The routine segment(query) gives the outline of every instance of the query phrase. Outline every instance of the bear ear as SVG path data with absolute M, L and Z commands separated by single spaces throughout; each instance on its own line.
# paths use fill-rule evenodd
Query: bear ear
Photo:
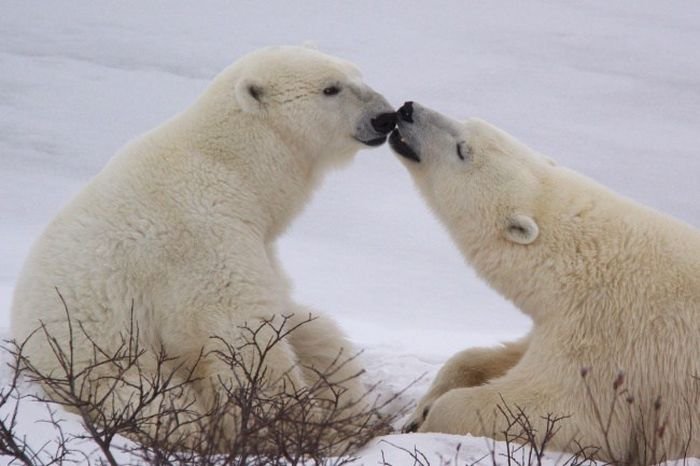
M 236 83 L 235 92 L 236 99 L 242 109 L 246 112 L 252 113 L 260 111 L 263 106 L 264 87 L 258 82 L 249 78 L 242 78 Z
M 507 221 L 505 229 L 505 235 L 507 239 L 517 244 L 526 245 L 530 244 L 536 240 L 539 234 L 539 227 L 533 218 L 527 215 L 519 214 L 513 214 Z

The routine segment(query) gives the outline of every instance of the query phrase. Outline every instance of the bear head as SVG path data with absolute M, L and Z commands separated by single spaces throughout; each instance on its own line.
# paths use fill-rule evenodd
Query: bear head
M 445 224 L 456 241 L 467 252 L 473 247 L 482 247 L 486 242 L 505 241 L 517 247 L 528 246 L 537 241 L 540 231 L 537 219 L 538 201 L 553 162 L 519 143 L 506 133 L 483 121 L 476 119 L 460 122 L 413 102 L 407 102 L 398 110 L 398 126 L 389 139 L 391 146 L 400 156 L 427 202 Z
M 381 145 L 395 125 L 395 112 L 385 98 L 365 84 L 358 69 L 350 63 L 308 47 L 281 46 L 261 49 L 246 55 L 221 73 L 211 87 L 216 99 L 234 107 L 237 124 L 246 119 L 255 121 L 255 126 L 271 131 L 285 146 L 300 148 L 295 153 L 311 158 L 314 165 L 334 165 L 347 160 L 362 147 Z M 228 98 L 221 99 L 223 93 Z

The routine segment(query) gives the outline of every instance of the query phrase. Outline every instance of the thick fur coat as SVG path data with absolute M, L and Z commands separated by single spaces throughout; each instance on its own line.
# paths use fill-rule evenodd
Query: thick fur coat
M 504 437 L 505 418 L 496 407 L 523 408 L 540 437 L 546 431 L 545 416 L 569 416 L 561 421 L 550 448 L 574 451 L 580 446 L 601 446 L 600 458 L 636 462 L 700 455 L 700 391 L 700 233 L 695 228 L 621 196 L 527 148 L 502 131 L 480 120 L 457 122 L 417 104 L 407 103 L 402 109 L 398 129 L 390 139 L 429 205 L 448 229 L 465 258 L 487 283 L 534 320 L 532 332 L 522 340 L 499 347 L 465 350 L 447 362 L 409 422 L 406 429 Z M 606 425 L 613 398 L 618 397 L 607 436 L 596 414 L 596 405 Z

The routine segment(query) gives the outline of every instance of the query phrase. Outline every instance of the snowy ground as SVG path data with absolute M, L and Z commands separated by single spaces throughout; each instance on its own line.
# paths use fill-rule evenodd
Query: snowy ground
M 33 239 L 58 210 L 126 142 L 187 106 L 218 71 L 246 52 L 265 45 L 315 41 L 323 51 L 353 60 L 364 72 L 367 81 L 396 105 L 413 99 L 457 117 L 478 116 L 496 123 L 542 152 L 635 199 L 700 227 L 700 134 L 700 2 L 609 1 L 373 2 L 281 1 L 195 2 L 52 2 L 3 0 L 0 26 L 0 330 L 6 336 L 12 287 Z M 417 195 L 407 174 L 386 147 L 360 153 L 351 168 L 330 175 L 310 206 L 281 242 L 282 259 L 295 283 L 297 299 L 335 315 L 359 346 L 366 348 L 372 377 L 397 390 L 425 371 L 431 376 L 451 353 L 469 346 L 493 344 L 520 336 L 528 330 L 529 321 L 474 276 Z M 455 444 L 464 443 L 460 459 L 479 458 L 488 451 L 484 439 L 411 435 L 391 438 L 412 450 L 415 443 L 426 453 L 453 459 Z M 23 413 L 23 425 L 35 434 L 37 412 L 28 407 Z M 377 464 L 380 445 L 365 453 L 363 464 Z M 409 391 L 406 398 L 420 396 L 429 379 Z

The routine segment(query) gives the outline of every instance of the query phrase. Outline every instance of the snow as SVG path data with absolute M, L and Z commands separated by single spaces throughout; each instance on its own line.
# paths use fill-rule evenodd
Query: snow
M 544 1 L 438 2 L 309 1 L 107 2 L 49 2 L 4 0 L 0 22 L 0 317 L 1 333 L 7 335 L 12 287 L 33 240 L 58 211 L 121 145 L 189 105 L 217 72 L 244 53 L 265 45 L 313 41 L 324 51 L 352 60 L 363 70 L 366 80 L 397 106 L 413 99 L 457 117 L 477 116 L 492 121 L 540 151 L 626 195 L 700 227 L 700 159 L 697 148 L 700 119 L 700 3 L 677 0 L 658 2 L 644 0 L 557 2 Z M 282 261 L 295 282 L 296 298 L 336 317 L 359 346 L 365 348 L 371 378 L 386 380 L 386 389 L 399 390 L 424 372 L 428 376 L 405 394 L 406 401 L 421 395 L 441 363 L 457 350 L 516 338 L 527 332 L 530 322 L 474 275 L 417 194 L 406 172 L 386 147 L 360 153 L 352 167 L 330 175 L 309 207 L 280 242 Z M 464 443 L 459 458 L 478 458 L 489 452 L 484 439 L 414 435 L 390 437 L 410 450 L 415 443 L 424 453 L 453 459 L 455 444 Z M 22 410 L 22 423 L 40 440 L 36 420 L 44 413 L 29 405 Z M 382 447 L 368 447 L 361 461 L 376 465 Z

